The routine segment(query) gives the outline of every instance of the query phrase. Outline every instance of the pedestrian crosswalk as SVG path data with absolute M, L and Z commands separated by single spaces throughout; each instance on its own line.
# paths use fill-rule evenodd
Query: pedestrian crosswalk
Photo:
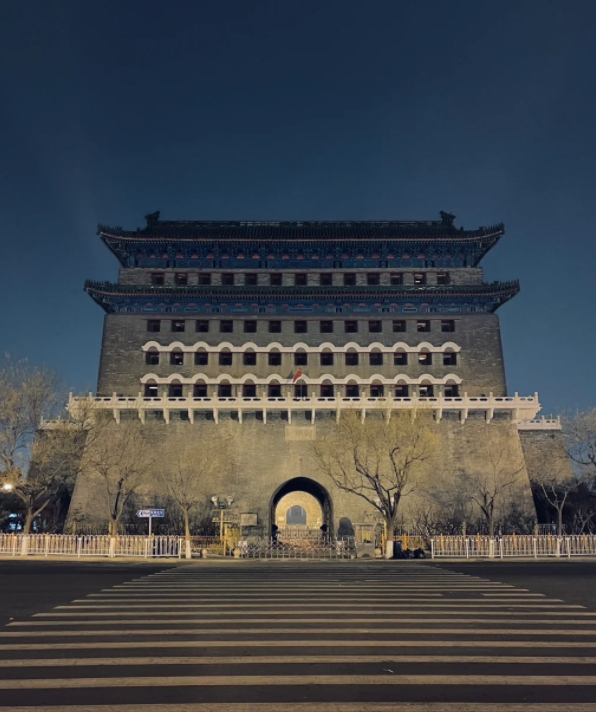
M 64 604 L 26 620 L 14 620 L 0 631 L 0 709 L 55 712 L 139 712 L 434 712 L 596 712 L 596 612 L 537 592 L 468 574 L 456 573 L 428 562 L 231 562 L 186 564 L 125 582 Z

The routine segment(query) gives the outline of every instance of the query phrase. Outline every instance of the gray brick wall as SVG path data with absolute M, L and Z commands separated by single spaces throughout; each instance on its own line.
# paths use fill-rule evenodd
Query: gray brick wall
M 274 373 L 286 380 L 295 369 L 292 354 L 283 354 L 281 366 L 269 366 L 267 354 L 258 354 L 257 366 L 243 366 L 241 354 L 235 355 L 233 367 L 220 367 L 216 357 L 210 357 L 210 366 L 194 366 L 193 354 L 186 354 L 184 366 L 171 366 L 167 357 L 162 355 L 158 366 L 146 365 L 142 346 L 150 340 L 166 346 L 176 341 L 190 346 L 199 341 L 215 346 L 224 341 L 238 347 L 248 342 L 264 347 L 273 342 L 290 347 L 299 342 L 315 347 L 326 341 L 341 346 L 353 341 L 364 347 L 374 342 L 389 346 L 403 341 L 410 346 L 417 346 L 423 341 L 439 347 L 446 342 L 453 342 L 461 347 L 457 366 L 443 366 L 441 358 L 435 355 L 433 366 L 420 365 L 412 354 L 408 366 L 394 366 L 390 354 L 385 354 L 383 366 L 369 366 L 367 355 L 361 355 L 359 366 L 345 366 L 343 355 L 336 354 L 334 366 L 319 366 L 319 356 L 311 353 L 305 373 L 314 379 L 323 373 L 332 373 L 338 377 L 353 373 L 365 378 L 376 372 L 389 378 L 402 373 L 415 378 L 427 372 L 438 377 L 454 372 L 463 379 L 462 391 L 474 396 L 491 393 L 497 396 L 507 395 L 498 316 L 482 314 L 455 317 L 455 333 L 441 332 L 441 320 L 431 318 L 431 331 L 419 333 L 416 329 L 417 319 L 406 319 L 406 333 L 393 333 L 393 319 L 382 319 L 383 333 L 368 333 L 368 319 L 359 319 L 359 333 L 346 335 L 343 320 L 334 320 L 334 334 L 320 334 L 318 320 L 308 320 L 309 333 L 294 334 L 294 319 L 282 319 L 282 333 L 268 333 L 268 320 L 258 320 L 257 333 L 243 333 L 243 320 L 234 320 L 234 333 L 219 333 L 220 319 L 210 319 L 210 333 L 196 333 L 194 319 L 187 319 L 185 333 L 172 333 L 171 318 L 161 320 L 162 330 L 158 333 L 147 333 L 147 316 L 119 314 L 105 316 L 97 395 L 117 394 L 132 396 L 141 391 L 140 380 L 146 373 L 155 373 L 162 378 L 176 372 L 187 378 L 199 372 L 211 377 L 224 373 L 236 378 L 250 372 L 260 378 Z

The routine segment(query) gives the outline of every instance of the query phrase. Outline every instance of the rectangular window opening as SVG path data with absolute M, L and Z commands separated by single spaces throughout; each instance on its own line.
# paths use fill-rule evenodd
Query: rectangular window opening
M 257 356 L 256 352 L 248 351 L 243 354 L 243 365 L 248 366 L 255 366 L 257 362 Z
M 220 323 L 220 333 L 233 333 L 233 320 L 221 320 Z
M 188 284 L 188 274 L 186 273 L 175 273 L 175 284 L 179 286 L 187 286 Z
M 199 273 L 198 278 L 198 284 L 201 286 L 206 286 L 211 285 L 211 274 L 207 273 Z
M 320 285 L 323 286 L 330 286 L 333 284 L 332 277 L 332 273 L 324 273 L 320 274 Z
M 358 322 L 354 320 L 349 320 L 345 322 L 345 333 L 357 333 L 358 331 Z
M 147 323 L 147 332 L 150 332 L 155 333 L 160 332 L 161 328 L 160 327 L 160 320 L 148 320 Z
M 282 354 L 279 352 L 270 352 L 268 355 L 268 364 L 271 366 L 281 366 L 282 362 Z
M 322 352 L 320 355 L 320 362 L 321 366 L 332 366 L 334 363 L 334 356 L 333 352 Z
M 209 356 L 208 352 L 202 351 L 198 351 L 200 352 L 195 352 L 194 357 L 194 361 L 195 365 L 206 366 L 209 362 Z
M 396 333 L 402 333 L 406 332 L 406 321 L 402 319 L 398 320 L 393 320 L 393 332 Z
M 247 320 L 249 321 L 244 321 L 244 333 L 256 333 L 257 329 L 257 321 L 255 320 Z
M 356 284 L 356 274 L 354 273 L 345 273 L 343 276 L 344 286 L 355 286 Z
M 209 320 L 196 320 L 196 322 L 195 326 L 196 332 L 203 333 L 208 333 L 209 331 Z
M 232 352 L 228 351 L 223 351 L 219 353 L 219 366 L 232 366 L 233 362 L 233 356 Z
M 399 351 L 394 353 L 394 365 L 404 366 L 408 364 L 408 352 Z
M 358 352 L 352 352 L 354 351 L 350 352 L 345 353 L 345 361 L 346 365 L 351 366 L 358 366 L 359 364 L 359 356 Z
M 282 274 L 280 273 L 273 273 L 269 275 L 269 280 L 270 286 L 281 286 L 282 284 Z
M 402 273 L 391 273 L 390 278 L 390 284 L 393 286 L 398 286 L 403 284 L 403 277 Z
M 294 353 L 294 366 L 306 366 L 308 363 L 308 354 L 302 351 Z
M 163 286 L 165 283 L 165 274 L 161 272 L 157 273 L 152 273 L 151 276 L 151 284 L 154 286 Z
M 381 333 L 382 331 L 382 322 L 379 320 L 368 321 L 369 327 L 369 333 Z
M 414 273 L 414 285 L 425 285 L 426 283 L 426 273 Z
M 441 331 L 445 333 L 454 332 L 455 332 L 455 320 L 441 320 Z
M 333 333 L 333 321 L 329 320 L 325 320 L 320 322 L 320 333 Z
M 171 331 L 174 332 L 181 333 L 185 331 L 185 321 L 183 320 L 173 320 L 171 323 Z
M 233 286 L 234 284 L 234 274 L 232 273 L 226 273 L 222 274 L 222 285 L 227 286 Z
M 429 320 L 420 320 L 418 321 L 417 322 L 417 332 L 430 332 L 431 330 L 431 325 Z
M 383 352 L 371 352 L 369 355 L 369 364 L 372 366 L 379 366 L 383 365 Z
M 307 325 L 307 321 L 304 320 L 294 321 L 294 333 L 307 333 L 308 329 Z
M 307 284 L 307 274 L 305 273 L 298 273 L 296 274 L 295 275 L 295 286 L 306 286 Z
M 437 273 L 437 285 L 448 285 L 450 282 L 450 277 L 449 273 Z
M 281 321 L 269 321 L 269 333 L 281 333 L 282 330 L 281 325 Z

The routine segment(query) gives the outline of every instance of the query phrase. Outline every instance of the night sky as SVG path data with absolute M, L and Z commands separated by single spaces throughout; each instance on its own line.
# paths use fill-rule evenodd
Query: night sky
M 595 406 L 596 124 L 596 1 L 474 1 L 330 0 L 115 0 L 3 0 L 0 9 L 0 203 L 2 351 L 58 368 L 74 391 L 95 390 L 104 312 L 82 291 L 84 278 L 116 280 L 118 263 L 95 234 L 98 222 L 135 229 L 148 211 L 160 210 L 163 219 L 357 220 L 438 219 L 440 210 L 453 211 L 465 229 L 504 221 L 506 234 L 484 261 L 486 280 L 520 278 L 523 291 L 500 310 L 509 392 L 540 393 L 545 413 Z

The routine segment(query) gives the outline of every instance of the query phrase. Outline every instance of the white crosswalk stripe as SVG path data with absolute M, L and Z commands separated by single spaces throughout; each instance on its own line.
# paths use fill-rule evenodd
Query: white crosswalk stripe
M 141 577 L 35 615 L 31 619 L 13 621 L 0 630 L 0 710 L 39 712 L 239 712 L 467 712 L 488 709 L 494 712 L 596 712 L 596 693 L 596 613 L 537 592 L 413 562 L 326 564 L 262 562 L 215 564 L 200 562 Z

